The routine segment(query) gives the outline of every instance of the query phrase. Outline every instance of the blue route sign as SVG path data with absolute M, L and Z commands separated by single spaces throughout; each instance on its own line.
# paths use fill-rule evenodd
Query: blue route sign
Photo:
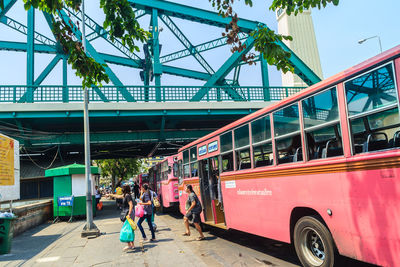
M 74 198 L 73 196 L 64 196 L 62 197 L 58 197 L 58 206 L 73 206 L 73 202 Z

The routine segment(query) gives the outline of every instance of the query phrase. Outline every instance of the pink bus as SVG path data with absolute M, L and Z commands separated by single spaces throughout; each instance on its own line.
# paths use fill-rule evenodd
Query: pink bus
M 161 202 L 161 209 L 168 208 L 177 208 L 179 204 L 178 185 L 178 178 L 179 170 L 178 159 L 177 155 L 173 155 L 175 156 L 170 156 L 166 158 L 161 162 L 156 165 L 156 167 L 159 171 L 159 175 L 157 177 L 157 193 Z
M 143 173 L 138 175 L 138 182 L 141 189 L 143 185 L 144 184 L 148 184 L 151 190 L 157 190 L 155 189 L 156 185 L 156 180 L 155 173 L 149 171 L 149 173 Z
M 382 266 L 400 266 L 400 118 L 399 113 L 400 45 L 390 50 L 308 88 L 297 94 L 260 110 L 222 128 L 180 149 L 179 156 L 182 160 L 183 179 L 179 187 L 180 209 L 184 214 L 187 195 L 184 190 L 185 184 L 192 184 L 203 205 L 202 219 L 204 223 L 226 229 L 230 228 L 293 244 L 303 266 L 333 266 L 338 254 Z

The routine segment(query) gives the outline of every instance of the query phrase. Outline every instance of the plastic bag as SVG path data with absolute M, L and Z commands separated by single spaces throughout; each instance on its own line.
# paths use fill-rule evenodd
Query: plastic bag
M 144 207 L 141 205 L 139 204 L 135 206 L 135 213 L 136 217 L 143 217 L 144 215 Z
M 121 229 L 120 234 L 120 241 L 123 242 L 133 242 L 135 237 L 134 230 L 133 232 L 132 228 L 129 223 L 128 220 L 126 220 Z
M 102 210 L 103 206 L 103 204 L 104 203 L 100 202 L 97 204 L 97 210 L 100 210 L 98 211 Z
M 158 199 L 159 198 L 154 198 L 153 201 L 154 206 L 156 207 L 160 207 L 160 203 Z
M 131 219 L 132 218 L 128 215 L 127 214 L 126 219 L 130 225 L 133 231 L 135 231 L 137 229 L 137 225 L 135 221 Z

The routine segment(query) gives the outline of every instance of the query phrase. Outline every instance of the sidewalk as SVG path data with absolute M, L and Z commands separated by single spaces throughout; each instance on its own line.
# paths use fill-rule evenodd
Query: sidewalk
M 157 217 L 156 221 L 158 228 L 157 237 L 158 243 L 143 242 L 143 252 L 140 246 L 141 235 L 139 230 L 135 231 L 135 242 L 136 250 L 131 252 L 122 252 L 123 247 L 127 244 L 119 242 L 119 232 L 122 226 L 113 201 L 104 201 L 104 208 L 95 219 L 95 223 L 100 230 L 104 234 L 97 238 L 91 239 L 81 238 L 80 234 L 85 222 L 84 220 L 71 223 L 62 222 L 55 224 L 45 224 L 24 233 L 13 240 L 11 253 L 7 255 L 0 255 L 0 266 L 118 266 L 122 265 L 129 266 L 206 266 L 200 258 L 194 254 L 192 250 L 167 226 L 164 219 Z M 144 222 L 145 234 L 150 235 L 149 231 Z

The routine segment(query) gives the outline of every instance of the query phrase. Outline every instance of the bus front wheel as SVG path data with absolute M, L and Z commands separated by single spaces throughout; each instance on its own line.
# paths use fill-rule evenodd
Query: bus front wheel
M 317 267 L 333 267 L 335 258 L 335 248 L 332 236 L 326 226 L 319 220 L 315 217 L 311 216 L 305 216 L 298 220 L 294 228 L 294 244 L 296 252 L 303 266 Z

